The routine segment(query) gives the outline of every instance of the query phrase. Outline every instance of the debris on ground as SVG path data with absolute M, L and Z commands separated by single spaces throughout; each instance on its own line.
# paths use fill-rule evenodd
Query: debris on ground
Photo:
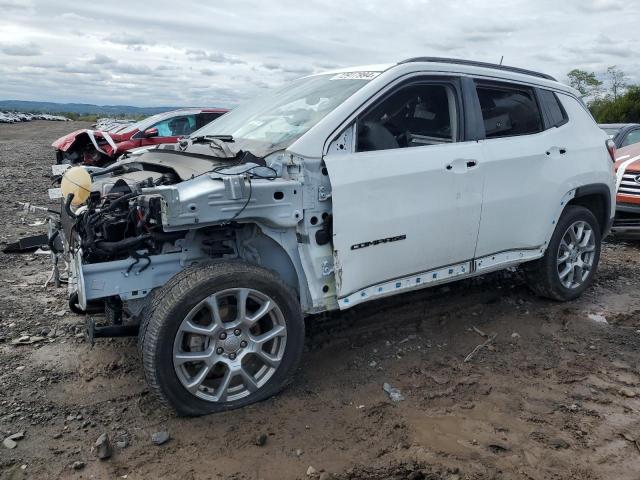
M 633 398 L 637 396 L 637 392 L 634 390 L 630 388 L 626 387 L 623 387 L 619 389 L 619 393 L 624 396 L 629 398 Z
M 4 253 L 26 253 L 34 251 L 41 247 L 48 245 L 48 234 L 40 234 L 35 236 L 25 237 L 16 242 L 8 244 L 3 250 Z
M 81 461 L 74 461 L 72 465 L 72 468 L 75 470 L 80 470 L 84 468 L 85 467 L 85 463 Z
M 570 446 L 568 442 L 561 438 L 554 438 L 550 440 L 549 441 L 549 445 L 557 449 L 568 449 Z
M 38 336 L 33 336 L 25 335 L 11 341 L 11 344 L 16 346 L 21 345 L 29 345 L 40 342 L 46 340 L 46 337 Z
M 7 438 L 13 439 L 11 440 L 17 441 L 21 440 L 25 438 L 25 432 L 23 431 L 21 431 L 8 436 L 10 437 Z
M 391 386 L 388 382 L 383 384 L 383 389 L 387 394 L 389 397 L 393 402 L 397 402 L 405 400 L 405 397 L 404 397 L 399 389 Z
M 266 444 L 267 440 L 267 435 L 263 433 L 256 437 L 255 444 L 258 446 L 263 446 Z
M 606 317 L 600 314 L 588 314 L 588 318 L 592 321 L 598 323 L 608 324 Z
M 112 455 L 112 447 L 107 433 L 105 432 L 99 436 L 95 443 L 96 454 L 99 459 L 104 460 L 109 459 Z
M 486 341 L 481 344 L 477 345 L 464 359 L 464 363 L 471 361 L 478 351 L 479 351 L 483 348 L 487 347 L 494 341 L 497 336 L 497 334 L 495 333 L 488 337 Z
M 4 447 L 9 449 L 13 449 L 16 448 L 17 444 L 14 440 L 8 437 L 4 439 L 3 444 Z
M 170 434 L 166 431 L 157 431 L 159 432 L 154 432 L 152 435 L 152 442 L 156 445 L 161 445 L 165 443 L 170 439 Z

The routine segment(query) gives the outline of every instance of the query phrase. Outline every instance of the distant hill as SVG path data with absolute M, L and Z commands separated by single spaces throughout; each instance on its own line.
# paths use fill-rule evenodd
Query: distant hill
M 14 111 L 48 113 L 54 114 L 65 113 L 75 113 L 81 115 L 102 115 L 112 117 L 118 116 L 135 117 L 146 116 L 180 108 L 168 106 L 164 107 L 139 107 L 123 105 L 99 105 L 75 103 L 63 103 L 11 100 L 0 100 L 0 111 L 7 110 Z

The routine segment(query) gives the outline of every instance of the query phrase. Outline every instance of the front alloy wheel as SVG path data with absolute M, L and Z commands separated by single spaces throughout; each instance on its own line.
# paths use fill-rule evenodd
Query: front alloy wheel
M 176 374 L 184 388 L 198 397 L 210 402 L 233 401 L 247 396 L 261 388 L 274 374 L 282 360 L 286 346 L 287 334 L 283 313 L 272 298 L 256 290 L 247 288 L 236 288 L 226 290 L 210 295 L 195 306 L 181 323 L 174 341 L 173 362 Z
M 145 328 L 141 328 L 141 344 L 145 376 L 152 391 L 165 403 L 182 415 L 200 415 L 237 408 L 271 397 L 289 383 L 301 357 L 304 340 L 304 324 L 299 301 L 293 290 L 272 271 L 240 261 L 212 261 L 185 269 L 154 294 L 147 311 L 143 316 L 147 321 Z

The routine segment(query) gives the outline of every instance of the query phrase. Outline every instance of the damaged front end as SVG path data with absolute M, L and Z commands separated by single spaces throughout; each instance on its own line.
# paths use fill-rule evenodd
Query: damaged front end
M 91 191 L 85 204 L 74 209 L 72 193 L 63 199 L 60 220 L 51 220 L 49 237 L 64 243 L 64 252 L 58 252 L 69 261 L 68 282 L 70 308 L 77 313 L 95 313 L 104 311 L 110 324 L 105 327 L 95 327 L 92 321 L 88 324 L 90 337 L 131 335 L 136 333 L 140 317 L 151 291 L 165 284 L 169 279 L 188 266 L 211 259 L 245 258 L 253 253 L 252 242 L 264 242 L 256 225 L 261 225 L 264 230 L 282 235 L 288 229 L 295 245 L 294 228 L 302 216 L 301 183 L 288 174 L 282 153 L 269 154 L 266 161 L 247 152 L 229 153 L 220 157 L 205 156 L 199 153 L 169 149 L 157 149 L 130 159 L 123 160 L 106 169 L 93 169 Z
M 102 166 L 113 162 L 122 152 L 118 150 L 118 143 L 128 139 L 128 136 L 119 134 L 87 129 L 81 129 L 73 132 L 57 140 L 52 144 L 56 153 L 56 163 L 61 164 L 65 163 L 70 164 L 82 164 L 96 166 Z

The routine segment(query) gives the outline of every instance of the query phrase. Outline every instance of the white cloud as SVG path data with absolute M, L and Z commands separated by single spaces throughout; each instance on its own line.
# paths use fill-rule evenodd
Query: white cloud
M 105 37 L 105 40 L 112 43 L 130 46 L 150 45 L 153 44 L 149 39 L 140 34 L 119 33 L 115 33 Z
M 586 11 L 595 13 L 604 12 L 621 9 L 625 4 L 625 0 L 586 0 L 580 4 L 580 8 Z
M 235 58 L 229 56 L 219 52 L 210 52 L 200 49 L 196 50 L 192 49 L 187 49 L 186 54 L 192 59 L 196 61 L 207 61 L 215 63 L 240 64 L 245 64 L 246 62 L 242 60 Z
M 32 2 L 29 0 L 0 0 L 0 11 L 17 10 L 29 10 L 32 6 Z
M 39 46 L 34 43 L 30 42 L 31 43 L 13 44 L 5 44 L 0 46 L 0 51 L 6 55 L 13 56 L 21 57 L 28 56 L 37 56 L 42 54 L 41 50 Z
M 88 61 L 90 63 L 98 65 L 106 65 L 116 63 L 116 60 L 104 54 L 100 53 L 96 53 L 92 59 Z
M 585 68 L 600 73 L 614 63 L 625 71 L 631 81 L 640 81 L 640 36 L 634 34 L 640 14 L 640 2 L 617 0 L 494 0 L 490 3 L 483 0 L 353 0 L 349 2 L 334 0 L 275 0 L 267 4 L 258 0 L 202 2 L 183 0 L 178 11 L 171 0 L 157 0 L 141 14 L 129 1 L 79 2 L 72 0 L 0 0 L 0 98 L 142 105 L 193 105 L 232 106 L 266 88 L 309 73 L 349 65 L 395 62 L 412 56 L 445 56 L 498 62 L 503 54 L 505 64 L 542 71 L 563 79 L 572 68 Z

